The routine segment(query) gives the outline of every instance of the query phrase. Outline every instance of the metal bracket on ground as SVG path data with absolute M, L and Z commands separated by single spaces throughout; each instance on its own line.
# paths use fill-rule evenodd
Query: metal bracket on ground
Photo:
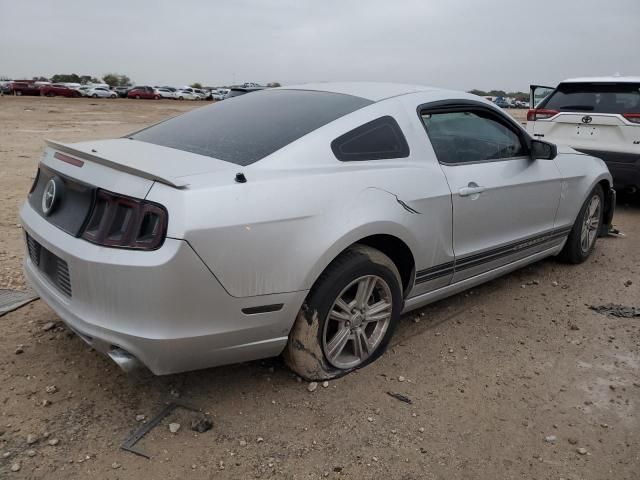
M 154 417 L 131 434 L 121 445 L 121 449 L 143 457 L 149 459 L 152 457 L 143 452 L 134 448 L 137 442 L 138 442 L 149 432 L 154 428 L 166 417 L 177 408 L 182 408 L 190 411 L 199 412 L 200 410 L 192 406 L 181 403 L 172 402 L 167 405 Z

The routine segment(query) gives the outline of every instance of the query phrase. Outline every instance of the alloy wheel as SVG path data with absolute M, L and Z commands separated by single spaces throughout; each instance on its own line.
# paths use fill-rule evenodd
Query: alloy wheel
M 585 211 L 581 232 L 580 241 L 581 248 L 584 253 L 588 252 L 592 247 L 597 237 L 600 224 L 600 219 L 601 201 L 599 195 L 594 195 L 589 202 Z
M 367 275 L 355 279 L 342 290 L 334 302 L 328 314 L 324 325 L 322 337 L 322 346 L 328 362 L 336 368 L 347 369 L 356 367 L 364 363 L 374 352 L 383 340 L 390 324 L 393 308 L 393 303 L 391 289 L 385 280 L 375 275 Z

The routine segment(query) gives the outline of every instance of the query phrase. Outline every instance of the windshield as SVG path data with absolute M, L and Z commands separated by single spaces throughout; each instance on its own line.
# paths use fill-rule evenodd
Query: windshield
M 244 166 L 256 162 L 316 129 L 373 102 L 366 99 L 349 95 L 315 91 L 293 90 L 263 90 L 194 110 L 133 134 L 130 138 L 137 140 L 208 156 Z
M 620 114 L 640 112 L 640 84 L 634 83 L 599 84 L 594 83 L 568 83 L 559 85 L 555 92 L 544 102 L 538 107 L 559 111 L 567 111 Z

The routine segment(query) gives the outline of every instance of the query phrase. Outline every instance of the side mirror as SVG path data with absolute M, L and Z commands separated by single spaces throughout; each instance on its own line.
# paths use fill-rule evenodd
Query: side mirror
M 556 145 L 546 142 L 540 140 L 532 139 L 530 145 L 531 157 L 533 160 L 540 159 L 553 160 L 557 155 L 557 149 Z

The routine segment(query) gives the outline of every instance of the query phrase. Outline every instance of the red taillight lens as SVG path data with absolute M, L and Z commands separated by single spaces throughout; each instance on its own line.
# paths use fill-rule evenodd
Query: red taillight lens
M 623 114 L 624 118 L 629 121 L 633 123 L 640 124 L 640 113 L 625 113 L 627 114 Z
M 558 114 L 559 112 L 554 110 L 544 109 L 530 109 L 527 114 L 527 121 L 535 121 L 544 119 L 548 119 Z
M 165 239 L 168 220 L 168 215 L 164 207 L 154 203 L 120 195 L 104 190 L 97 190 L 96 199 L 87 223 L 82 234 L 82 238 L 93 243 L 109 247 L 148 250 L 154 250 L 160 247 Z

